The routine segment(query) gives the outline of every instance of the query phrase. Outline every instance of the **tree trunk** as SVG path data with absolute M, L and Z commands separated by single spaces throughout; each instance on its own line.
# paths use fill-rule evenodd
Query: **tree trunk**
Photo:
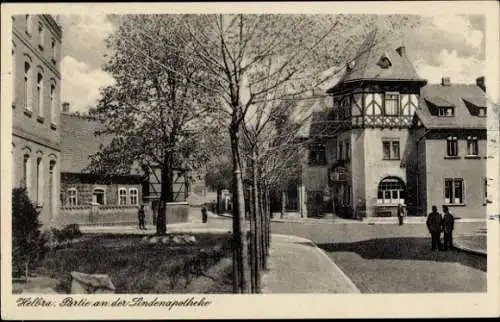
M 159 209 L 158 213 L 156 231 L 157 235 L 165 235 L 167 231 L 166 205 L 167 202 L 173 202 L 173 170 L 166 165 L 168 161 L 163 166 L 161 170 L 161 191 Z
M 265 238 L 266 230 L 266 215 L 264 211 L 264 195 L 263 191 L 262 184 L 258 184 L 259 190 L 258 189 L 259 202 L 259 220 L 260 224 L 259 233 L 260 257 L 260 269 L 266 269 L 267 265 L 266 244 Z
M 266 240 L 267 250 L 266 254 L 269 255 L 269 250 L 271 239 L 271 202 L 269 189 L 266 185 L 265 193 L 266 205 L 267 221 Z
M 252 291 L 256 293 L 260 293 L 260 280 L 261 254 L 261 240 L 260 236 L 261 232 L 261 225 L 259 209 L 258 171 L 257 166 L 257 155 L 255 149 L 253 153 L 252 168 L 252 212 L 251 210 L 252 218 L 251 224 L 252 230 L 252 258 L 251 256 L 253 278 L 252 279 Z
M 285 210 L 286 195 L 286 191 L 283 190 L 282 192 L 281 201 L 281 219 L 283 219 L 284 218 Z
M 220 215 L 221 213 L 221 196 L 222 192 L 220 188 L 217 189 L 217 193 L 216 210 L 215 208 L 216 213 Z
M 247 237 L 245 231 L 244 220 L 245 202 L 244 200 L 243 185 L 240 166 L 239 147 L 239 128 L 235 120 L 237 116 L 233 116 L 233 118 L 230 129 L 231 148 L 233 168 L 233 217 L 232 215 L 233 225 L 233 293 L 249 293 L 248 276 L 246 266 L 248 263 Z

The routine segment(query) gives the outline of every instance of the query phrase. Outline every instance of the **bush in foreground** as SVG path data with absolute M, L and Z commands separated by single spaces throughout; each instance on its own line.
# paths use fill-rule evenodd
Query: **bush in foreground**
M 44 246 L 47 240 L 41 233 L 40 229 L 41 225 L 38 218 L 39 214 L 37 210 L 30 200 L 24 188 L 16 188 L 12 190 L 12 262 L 13 276 L 18 277 L 25 276 L 27 279 L 31 270 L 34 269 L 42 258 L 45 250 Z

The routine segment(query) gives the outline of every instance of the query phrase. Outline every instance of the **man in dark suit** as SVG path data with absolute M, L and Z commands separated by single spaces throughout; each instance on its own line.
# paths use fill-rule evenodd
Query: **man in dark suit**
M 428 229 L 431 235 L 432 241 L 432 250 L 436 250 L 436 247 L 439 251 L 441 248 L 441 243 L 440 238 L 442 226 L 442 219 L 441 214 L 437 212 L 437 208 L 434 204 L 432 207 L 432 212 L 428 215 L 426 223 Z
M 444 235 L 444 250 L 446 250 L 449 248 L 453 248 L 452 235 L 454 227 L 454 217 L 449 211 L 449 210 L 448 206 L 444 205 L 443 204 L 442 209 L 444 214 L 443 217 L 442 224 L 442 228 Z

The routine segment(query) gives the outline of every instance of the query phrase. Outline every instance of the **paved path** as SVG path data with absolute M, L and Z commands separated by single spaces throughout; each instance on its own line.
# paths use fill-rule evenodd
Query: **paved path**
M 282 235 L 272 235 L 272 239 L 268 266 L 270 270 L 262 276 L 262 293 L 359 293 L 359 290 L 337 265 L 331 261 L 327 255 L 313 243 L 310 240 L 298 237 Z

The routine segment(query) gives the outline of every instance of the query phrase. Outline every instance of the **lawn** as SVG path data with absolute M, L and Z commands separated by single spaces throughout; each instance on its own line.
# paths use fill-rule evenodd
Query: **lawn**
M 179 245 L 175 244 L 150 243 L 144 240 L 144 235 L 120 235 L 86 234 L 81 237 L 79 242 L 73 243 L 63 248 L 51 250 L 46 255 L 37 271 L 39 275 L 55 278 L 60 281 L 56 291 L 63 293 L 69 293 L 71 288 L 71 272 L 76 271 L 89 274 L 108 274 L 116 289 L 116 293 L 230 293 L 231 272 L 230 259 L 231 254 L 230 245 L 230 234 L 194 234 L 196 243 Z M 168 234 L 172 237 L 177 234 Z

